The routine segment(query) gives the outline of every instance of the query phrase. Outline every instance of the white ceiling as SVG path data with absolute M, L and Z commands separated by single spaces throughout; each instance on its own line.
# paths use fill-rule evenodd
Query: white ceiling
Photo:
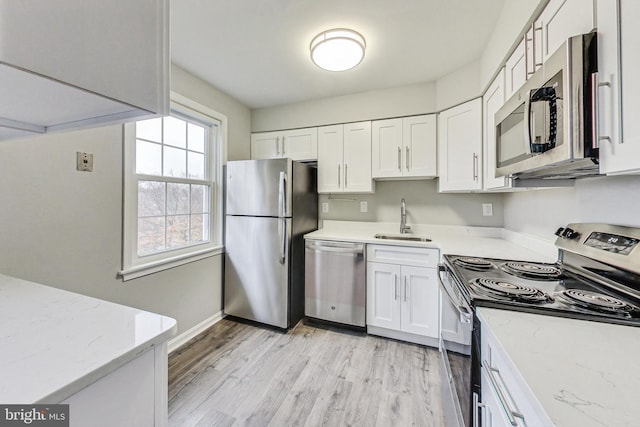
M 479 58 L 488 40 L 505 0 L 206 0 L 172 0 L 171 5 L 171 61 L 253 108 L 258 108 L 423 82 L 434 80 Z M 363 62 L 353 70 L 335 73 L 321 70 L 310 61 L 309 44 L 314 36 L 324 30 L 345 26 L 359 32 L 366 38 L 367 48 Z

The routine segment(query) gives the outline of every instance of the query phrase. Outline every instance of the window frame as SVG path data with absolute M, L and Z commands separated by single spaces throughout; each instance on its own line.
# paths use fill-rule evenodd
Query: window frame
M 171 104 L 170 111 L 172 115 L 215 125 L 216 136 L 209 140 L 207 160 L 209 171 L 207 181 L 211 187 L 209 202 L 210 218 L 210 241 L 174 249 L 169 249 L 149 255 L 137 256 L 138 200 L 138 183 L 139 177 L 136 171 L 136 122 L 126 123 L 123 127 L 123 227 L 122 270 L 117 273 L 125 281 L 133 279 L 220 254 L 223 252 L 223 168 L 226 163 L 227 131 L 227 117 L 222 114 L 177 93 L 171 91 Z M 139 175 L 144 179 L 148 175 Z

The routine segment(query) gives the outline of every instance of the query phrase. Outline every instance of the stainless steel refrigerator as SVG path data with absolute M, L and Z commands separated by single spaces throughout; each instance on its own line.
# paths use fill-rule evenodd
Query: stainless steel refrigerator
M 304 315 L 304 242 L 303 235 L 317 229 L 318 219 L 317 168 L 287 159 L 231 161 L 226 165 L 225 263 L 224 312 L 230 315 L 282 328 L 294 326 Z

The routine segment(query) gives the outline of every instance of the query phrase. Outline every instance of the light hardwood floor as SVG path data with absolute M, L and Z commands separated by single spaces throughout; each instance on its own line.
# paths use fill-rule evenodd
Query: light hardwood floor
M 343 330 L 300 323 L 287 333 L 224 319 L 169 356 L 169 423 L 170 427 L 203 426 L 367 426 L 439 426 L 443 425 L 441 409 L 438 350 Z

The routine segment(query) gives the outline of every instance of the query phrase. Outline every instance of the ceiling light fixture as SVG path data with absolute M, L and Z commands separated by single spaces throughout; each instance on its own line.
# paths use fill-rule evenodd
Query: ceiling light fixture
M 320 68 L 330 71 L 343 71 L 351 69 L 358 65 L 362 60 L 364 56 L 365 46 L 365 40 L 362 35 L 352 30 L 339 28 L 322 32 L 313 39 L 310 46 L 311 56 L 312 61 Z

